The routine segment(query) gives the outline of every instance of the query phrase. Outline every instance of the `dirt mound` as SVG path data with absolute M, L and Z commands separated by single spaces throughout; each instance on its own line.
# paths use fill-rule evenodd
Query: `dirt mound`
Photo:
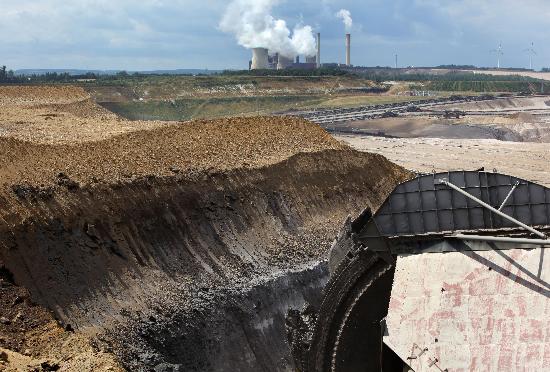
M 0 86 L 0 106 L 9 105 L 21 105 L 54 104 L 67 104 L 85 100 L 91 97 L 82 88 L 71 86 L 57 85 L 59 86 Z
M 102 121 L 109 120 L 115 120 L 119 119 L 115 114 L 98 105 L 90 99 L 85 99 L 85 100 L 69 103 L 59 104 L 61 103 L 37 105 L 36 108 L 47 110 L 52 113 L 46 114 L 52 117 L 56 117 L 56 115 L 62 115 L 66 114 L 71 115 L 77 118 L 88 119 L 94 119 Z
M 81 185 L 101 182 L 106 183 L 124 182 L 147 177 L 159 177 L 207 172 L 213 173 L 238 168 L 258 168 L 277 163 L 298 153 L 346 148 L 319 127 L 297 118 L 240 118 L 193 122 L 146 131 L 135 132 L 111 138 L 104 141 L 70 145 L 48 145 L 32 144 L 10 139 L 0 139 L 0 158 L 6 165 L 0 169 L 0 177 L 11 185 L 38 186 L 58 183 L 60 173 Z

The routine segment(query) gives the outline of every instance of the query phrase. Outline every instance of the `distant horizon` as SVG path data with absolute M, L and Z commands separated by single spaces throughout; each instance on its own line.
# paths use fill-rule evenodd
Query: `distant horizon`
M 217 73 L 221 73 L 225 71 L 246 71 L 249 69 L 212 69 L 190 68 L 161 69 L 141 70 L 117 69 L 104 69 L 66 68 L 34 68 L 12 69 L 6 66 L 8 70 L 12 70 L 17 75 L 22 76 L 36 74 L 38 75 L 48 73 L 68 73 L 72 75 L 78 75 L 90 73 L 97 74 L 111 75 L 123 72 L 130 74 L 138 73 L 139 74 L 175 74 L 179 73 L 183 74 L 196 72 L 197 73 L 209 72 L 213 74 Z M 398 67 L 397 70 L 430 69 L 451 69 L 453 68 L 467 70 L 471 68 L 484 71 L 530 71 L 536 73 L 544 73 L 549 71 L 537 70 L 531 70 L 521 67 L 501 67 L 500 69 L 495 66 L 453 65 L 438 65 L 436 66 L 406 66 Z M 396 70 L 394 66 L 352 66 L 355 68 L 378 69 L 376 68 Z M 333 64 L 328 61 L 327 65 Z
M 140 70 L 132 70 L 115 68 L 111 69 L 96 69 L 74 68 L 24 68 L 22 69 L 13 70 L 15 73 L 22 72 L 42 71 L 47 72 L 67 72 L 90 73 L 98 72 L 101 73 L 116 73 L 123 72 L 132 73 L 159 72 L 168 71 L 166 72 L 187 71 L 225 71 L 223 70 L 216 70 L 196 68 L 186 68 L 164 69 Z
M 91 6 L 87 0 L 73 0 L 68 7 L 63 0 L 4 0 L 0 21 L 1 64 L 13 70 L 38 69 L 65 69 L 57 66 L 72 66 L 66 69 L 92 70 L 116 70 L 115 65 L 131 71 L 190 69 L 207 70 L 246 70 L 252 52 L 240 45 L 261 41 L 248 40 L 233 29 L 221 26 L 229 1 L 205 0 L 199 3 L 188 0 L 165 2 L 145 0 L 139 2 L 98 0 Z M 307 25 L 305 32 L 321 33 L 321 62 L 344 63 L 344 34 L 349 31 L 352 35 L 352 64 L 363 66 L 393 66 L 396 53 L 401 66 L 474 65 L 479 66 L 497 66 L 499 44 L 502 45 L 501 66 L 508 68 L 528 68 L 531 60 L 535 71 L 550 67 L 550 34 L 547 30 L 550 17 L 550 3 L 546 0 L 527 0 L 523 2 L 508 0 L 480 0 L 474 3 L 469 0 L 395 0 L 389 1 L 369 0 L 359 3 L 349 0 L 306 0 L 299 2 L 284 0 L 263 0 L 255 4 L 266 4 L 273 19 L 284 21 L 290 33 Z M 350 13 L 346 25 L 337 14 L 344 9 Z

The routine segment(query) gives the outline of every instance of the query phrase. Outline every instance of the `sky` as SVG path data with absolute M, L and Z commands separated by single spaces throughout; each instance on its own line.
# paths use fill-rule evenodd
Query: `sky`
M 12 69 L 33 68 L 59 68 L 149 70 L 187 68 L 230 69 L 246 69 L 251 52 L 238 45 L 235 36 L 221 31 L 220 23 L 229 1 L 205 0 L 0 0 L 0 63 Z M 537 55 L 533 58 L 535 68 L 550 67 L 550 0 L 316 0 L 269 0 L 275 2 L 273 17 L 286 20 L 290 29 L 300 25 L 311 25 L 314 31 L 322 33 L 322 62 L 344 62 L 344 24 L 335 14 L 341 9 L 349 9 L 354 22 L 352 30 L 352 64 L 364 66 L 393 66 L 396 53 L 400 66 L 433 66 L 445 64 L 464 64 L 482 66 L 496 66 L 497 56 L 492 50 L 502 43 L 503 50 L 502 63 L 504 67 L 529 67 L 529 56 L 526 51 L 533 41 Z

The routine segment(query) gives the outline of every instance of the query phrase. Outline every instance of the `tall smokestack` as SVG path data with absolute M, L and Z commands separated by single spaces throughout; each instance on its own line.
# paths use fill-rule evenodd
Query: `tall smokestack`
M 321 66 L 321 34 L 319 33 L 317 33 L 317 59 L 316 57 L 317 68 L 320 68 Z
M 269 60 L 268 59 L 268 49 L 262 48 L 253 48 L 252 51 L 253 55 L 252 59 L 251 70 L 266 69 L 268 69 Z
M 351 66 L 351 34 L 347 33 L 349 34 L 346 34 L 346 66 Z

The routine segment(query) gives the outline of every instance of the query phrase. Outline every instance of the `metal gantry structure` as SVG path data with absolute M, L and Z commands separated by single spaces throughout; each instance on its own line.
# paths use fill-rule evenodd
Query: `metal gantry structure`
M 541 295 L 548 286 L 544 278 L 544 252 L 550 245 L 550 188 L 512 176 L 482 170 L 425 174 L 398 185 L 374 215 L 367 209 L 356 220 L 347 222 L 332 247 L 330 260 L 331 278 L 325 289 L 309 350 L 304 358 L 303 371 L 337 372 L 355 370 L 373 371 L 388 370 L 406 370 L 412 363 L 406 358 L 402 347 L 396 347 L 391 341 L 399 337 L 400 328 L 394 322 L 390 330 L 386 324 L 387 316 L 400 317 L 399 309 L 392 309 L 398 313 L 391 315 L 390 304 L 393 294 L 398 263 L 422 255 L 443 259 L 449 253 L 461 253 L 466 257 L 491 257 L 492 252 L 499 253 L 494 257 L 502 257 L 507 250 L 528 250 L 531 257 L 540 251 L 538 273 L 522 268 L 523 272 L 540 287 L 531 296 Z M 428 359 L 427 345 L 418 346 L 417 339 L 411 339 L 414 359 L 424 355 L 427 369 L 445 371 L 443 364 L 431 353 Z M 405 275 L 408 281 L 421 280 L 426 273 L 410 271 Z M 462 266 L 461 255 L 455 256 L 457 269 L 468 270 L 468 265 Z M 488 259 L 483 260 L 490 270 L 500 268 Z M 458 361 L 445 359 L 446 364 Z
M 457 245 L 449 244 L 455 241 L 500 243 L 491 247 L 497 250 L 503 250 L 527 247 L 550 247 L 548 236 L 550 229 L 550 189 L 525 180 L 493 172 L 473 172 L 463 171 L 434 174 L 422 176 L 398 186 L 381 208 L 358 236 L 357 241 L 372 250 L 393 254 L 455 251 L 460 250 Z M 464 250 L 488 250 L 487 246 L 480 248 L 475 245 L 461 246 Z

